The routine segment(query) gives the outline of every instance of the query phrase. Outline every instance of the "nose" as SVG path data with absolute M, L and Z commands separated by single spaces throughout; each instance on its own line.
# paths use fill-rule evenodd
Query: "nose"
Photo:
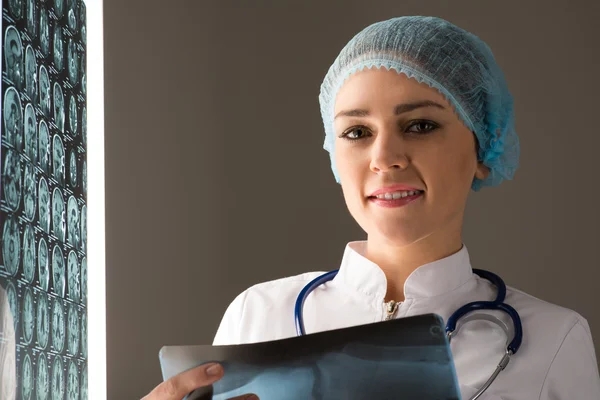
M 380 132 L 373 143 L 371 151 L 371 155 L 370 170 L 377 174 L 382 174 L 398 170 L 405 170 L 408 166 L 410 162 L 406 152 L 406 148 L 401 137 L 399 136 L 397 132 L 393 131 L 394 132 Z

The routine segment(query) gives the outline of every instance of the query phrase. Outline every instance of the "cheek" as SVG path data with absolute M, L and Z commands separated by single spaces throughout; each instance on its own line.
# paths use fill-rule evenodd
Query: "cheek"
M 452 138 L 449 135 L 442 145 L 436 147 L 434 154 L 429 156 L 429 161 L 438 171 L 438 176 L 444 177 L 445 180 L 451 181 L 454 185 L 458 184 L 462 180 L 467 181 L 470 187 L 470 185 L 475 173 L 476 161 L 475 143 L 470 132 L 460 132 L 456 131 Z
M 456 209 L 464 209 L 475 174 L 476 159 L 474 153 L 472 154 L 463 148 L 458 151 L 449 151 L 441 158 L 442 162 L 437 165 L 437 186 L 440 190 L 436 190 L 437 197 L 443 196 L 446 210 L 450 212 Z
M 350 162 L 350 158 L 344 152 L 336 151 L 335 156 L 335 164 L 345 200 L 349 208 L 352 206 L 351 204 L 356 196 L 356 193 L 358 189 L 358 172 L 355 165 Z
M 363 196 L 363 192 L 368 171 L 365 166 L 361 164 L 359 154 L 357 154 L 350 149 L 336 149 L 335 156 L 335 163 L 338 173 L 342 190 L 347 207 L 352 216 L 356 219 L 360 219 L 360 213 L 363 206 L 362 200 Z
M 449 142 L 434 148 L 427 152 L 422 152 L 420 157 L 414 160 L 416 168 L 420 173 L 426 184 L 431 200 L 438 204 L 440 209 L 445 209 L 444 213 L 452 209 L 464 207 L 474 176 L 476 164 L 475 152 L 465 143 Z
M 358 170 L 357 172 L 357 162 L 352 162 L 353 158 L 350 150 L 342 146 L 338 146 L 336 142 L 335 149 L 334 160 L 340 182 L 345 194 L 348 189 L 352 186 L 356 185 Z

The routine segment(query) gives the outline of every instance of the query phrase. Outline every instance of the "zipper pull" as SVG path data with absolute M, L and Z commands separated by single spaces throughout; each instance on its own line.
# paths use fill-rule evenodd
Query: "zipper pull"
M 385 321 L 391 320 L 394 316 L 400 303 L 401 302 L 396 302 L 392 300 L 387 303 L 384 303 L 386 307 L 386 316 L 384 320 Z

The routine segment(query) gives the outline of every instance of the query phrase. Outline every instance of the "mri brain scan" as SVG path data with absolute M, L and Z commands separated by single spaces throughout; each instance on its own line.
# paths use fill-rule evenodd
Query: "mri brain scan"
M 86 5 L 83 0 L 4 0 L 2 17 L 2 76 L 0 102 L 0 286 L 6 293 L 15 331 L 16 400 L 87 399 L 87 258 L 87 34 Z

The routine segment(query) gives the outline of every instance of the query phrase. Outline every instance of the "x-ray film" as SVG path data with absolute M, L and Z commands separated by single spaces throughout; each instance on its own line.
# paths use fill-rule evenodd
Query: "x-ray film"
M 16 382 L 1 381 L 0 400 L 14 392 L 17 400 L 87 399 L 87 206 L 87 185 L 86 156 L 87 152 L 86 77 L 86 6 L 83 0 L 2 0 L 2 81 L 0 97 L 0 233 L 0 298 L 6 298 L 8 307 L 0 306 L 0 318 L 11 313 L 14 329 L 14 339 L 10 342 L 0 340 L 0 371 L 10 368 L 16 376 Z M 3 346 L 10 346 L 15 352 L 15 360 L 3 359 Z
M 459 400 L 460 396 L 454 364 L 441 317 L 433 314 L 428 314 L 318 333 L 270 342 L 227 346 L 164 346 L 159 354 L 164 380 L 198 365 L 216 361 L 224 366 L 225 376 L 213 385 L 193 392 L 187 399 L 207 399 L 224 400 L 247 393 L 254 393 L 262 400 L 344 399 L 349 400 L 382 399 Z

